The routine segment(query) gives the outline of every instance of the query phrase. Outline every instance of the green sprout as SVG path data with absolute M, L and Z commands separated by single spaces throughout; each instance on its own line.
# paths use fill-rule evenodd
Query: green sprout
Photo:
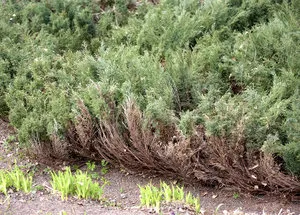
M 106 160 L 102 160 L 101 163 L 101 174 L 104 175 L 108 172 L 108 162 Z
M 146 206 L 148 208 L 153 207 L 158 214 L 160 212 L 160 208 L 162 203 L 170 203 L 176 201 L 180 201 L 185 203 L 189 205 L 194 208 L 195 212 L 198 214 L 200 211 L 200 207 L 201 207 L 199 198 L 193 196 L 190 192 L 186 195 L 185 194 L 184 189 L 183 187 L 175 186 L 170 186 L 164 182 L 160 182 L 160 187 L 156 187 L 151 184 L 151 183 L 147 185 L 143 186 L 138 185 L 140 190 L 140 201 L 142 206 Z
M 105 180 L 101 187 L 98 182 L 93 182 L 93 181 L 92 177 L 86 172 L 82 172 L 81 170 L 77 170 L 75 174 L 72 174 L 72 173 L 69 167 L 68 166 L 64 172 L 60 171 L 58 173 L 52 172 L 51 171 L 52 180 L 51 184 L 53 189 L 60 192 L 61 193 L 61 197 L 62 201 L 67 199 L 69 195 L 75 195 L 79 198 L 89 199 L 97 199 L 97 200 L 101 199 L 103 192 L 103 190 L 104 186 L 108 183 Z
M 3 194 L 7 195 L 7 191 L 9 187 L 13 187 L 18 191 L 22 191 L 26 193 L 29 193 L 32 189 L 32 176 L 30 175 L 25 175 L 16 164 L 13 169 L 9 171 L 1 170 L 0 171 L 0 192 L 5 193 Z

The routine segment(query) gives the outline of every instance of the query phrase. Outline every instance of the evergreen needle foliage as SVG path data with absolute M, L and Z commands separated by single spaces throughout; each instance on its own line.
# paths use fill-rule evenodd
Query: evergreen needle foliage
M 176 143 L 184 138 L 192 143 L 195 150 L 201 148 L 192 137 L 205 133 L 201 141 L 222 139 L 223 147 L 243 151 L 245 163 L 251 165 L 260 159 L 258 153 L 271 154 L 279 165 L 285 167 L 285 173 L 300 175 L 300 67 L 299 0 L 204 0 L 185 0 L 181 1 L 163 0 L 154 5 L 148 1 L 93 1 L 79 0 L 73 1 L 53 0 L 54 1 L 1 1 L 0 9 L 0 116 L 8 116 L 12 125 L 18 130 L 18 137 L 21 143 L 41 155 L 68 159 L 75 155 L 100 160 L 104 158 L 111 163 L 127 162 L 124 154 L 134 148 L 132 155 L 137 163 L 152 156 L 141 156 L 152 150 L 160 154 L 154 146 L 157 142 L 169 157 L 171 145 L 176 148 Z M 131 127 L 126 120 L 129 116 L 124 113 L 128 100 L 134 100 L 141 113 L 142 122 Z M 63 186 L 56 182 L 61 190 L 65 199 L 69 192 L 75 192 L 70 176 L 53 173 L 53 177 L 66 182 Z M 122 149 L 103 150 L 109 143 L 97 143 L 96 138 L 110 138 L 118 143 L 123 142 L 125 148 L 117 156 L 111 154 Z M 134 144 L 139 134 L 144 142 L 151 134 L 142 132 L 149 128 L 154 137 L 150 141 L 155 149 Z M 227 161 L 232 166 L 239 161 Z M 132 136 L 133 128 L 139 131 Z M 153 163 L 143 165 L 148 169 Z M 212 152 L 208 150 L 202 159 Z M 168 171 L 178 171 L 172 167 Z M 254 188 L 253 181 L 248 186 Z M 247 155 L 254 156 L 247 160 Z M 124 166 L 132 167 L 132 163 Z

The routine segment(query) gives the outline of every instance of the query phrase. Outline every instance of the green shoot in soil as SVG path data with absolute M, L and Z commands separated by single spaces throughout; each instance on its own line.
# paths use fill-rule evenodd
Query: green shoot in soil
M 13 169 L 9 171 L 5 170 L 0 170 L 0 192 L 4 193 L 6 196 L 8 188 L 12 187 L 16 189 L 18 191 L 22 191 L 26 193 L 28 193 L 31 191 L 32 187 L 32 176 L 28 175 L 26 175 L 21 171 L 19 167 L 15 165 Z
M 155 208 L 156 213 L 160 213 L 160 207 L 163 202 L 168 203 L 175 202 L 177 201 L 182 202 L 194 208 L 195 212 L 198 214 L 200 211 L 201 206 L 200 204 L 200 200 L 198 197 L 194 197 L 189 191 L 189 193 L 185 195 L 184 188 L 179 186 L 170 186 L 164 182 L 160 182 L 160 187 L 156 187 L 151 184 L 151 183 L 145 186 L 139 186 L 140 190 L 140 201 L 142 206 L 146 206 L 148 208 L 152 207 Z
M 53 189 L 60 192 L 62 201 L 67 199 L 69 195 L 74 195 L 78 197 L 79 198 L 90 199 L 94 199 L 98 200 L 101 199 L 103 193 L 103 189 L 106 184 L 107 184 L 105 180 L 101 187 L 98 182 L 93 182 L 93 181 L 92 177 L 86 172 L 82 172 L 81 170 L 77 170 L 73 175 L 69 167 L 68 166 L 64 172 L 60 171 L 58 173 L 52 172 L 51 173 L 52 180 L 51 183 Z

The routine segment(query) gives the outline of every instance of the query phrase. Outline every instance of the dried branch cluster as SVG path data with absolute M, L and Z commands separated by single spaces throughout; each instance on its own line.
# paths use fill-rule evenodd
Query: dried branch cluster
M 207 185 L 226 185 L 233 186 L 248 192 L 255 193 L 280 192 L 300 192 L 300 182 L 295 178 L 280 171 L 280 166 L 275 163 L 272 156 L 259 151 L 248 151 L 243 136 L 243 126 L 239 126 L 238 131 L 234 132 L 231 137 L 209 137 L 205 135 L 205 130 L 202 126 L 198 126 L 192 136 L 188 138 L 184 137 L 174 124 L 174 130 L 170 130 L 171 135 L 158 135 L 154 132 L 150 122 L 147 121 L 133 100 L 128 100 L 123 110 L 123 123 L 122 127 L 113 116 L 110 120 L 101 121 L 97 121 L 93 119 L 85 105 L 80 101 L 78 105 L 81 111 L 81 115 L 77 117 L 77 122 L 70 125 L 67 134 L 67 142 L 61 142 L 63 147 L 58 147 L 58 139 L 53 136 L 52 147 L 52 156 L 70 158 L 75 155 L 80 157 L 97 160 L 104 159 L 113 164 L 121 166 L 128 170 L 136 172 L 145 172 L 170 176 L 191 183 L 199 183 Z M 39 154 L 46 155 L 50 155 L 49 148 L 47 153 L 41 149 Z M 169 138 L 166 142 L 166 137 Z

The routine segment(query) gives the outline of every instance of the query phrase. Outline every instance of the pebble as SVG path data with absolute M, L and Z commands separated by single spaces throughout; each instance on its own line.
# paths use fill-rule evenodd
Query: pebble
M 225 215 L 229 215 L 229 212 L 227 210 L 223 210 L 223 214 Z
M 178 211 L 182 213 L 186 211 L 184 209 L 180 207 L 178 210 Z
M 240 209 L 236 209 L 233 213 L 233 215 L 244 215 L 244 214 Z
M 121 194 L 121 199 L 126 199 L 127 198 L 127 194 Z
M 155 213 L 155 209 L 152 208 L 148 210 L 149 213 L 154 214 Z

